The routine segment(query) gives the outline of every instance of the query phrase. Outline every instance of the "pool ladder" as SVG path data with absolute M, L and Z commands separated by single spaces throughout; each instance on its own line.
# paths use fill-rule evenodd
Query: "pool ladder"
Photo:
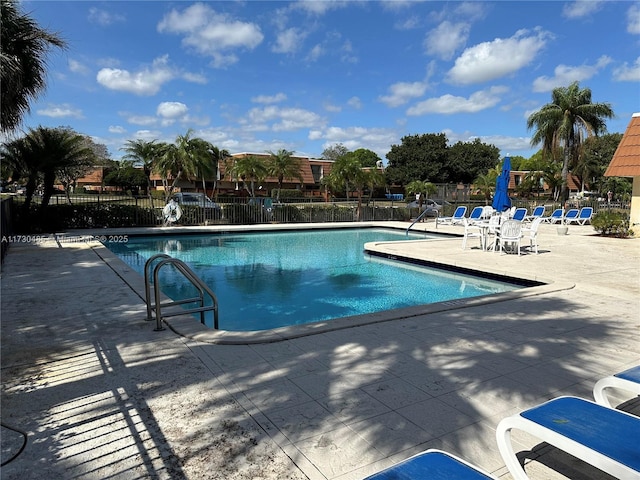
M 165 330 L 162 324 L 163 317 L 175 316 L 194 313 L 200 313 L 200 322 L 205 325 L 205 312 L 213 310 L 214 316 L 213 328 L 217 330 L 219 326 L 218 321 L 218 304 L 217 297 L 205 283 L 182 261 L 165 254 L 157 254 L 148 259 L 145 263 L 144 269 L 145 291 L 147 311 L 147 321 L 152 321 L 155 312 L 156 326 L 155 331 Z M 161 268 L 167 265 L 173 265 L 198 291 L 198 296 L 181 300 L 162 302 L 160 298 L 161 294 L 160 290 L 159 273 Z M 186 304 L 199 302 L 199 307 L 175 310 L 163 313 L 162 308 Z M 212 305 L 205 305 L 206 295 L 212 300 Z M 159 261 L 155 266 L 151 275 L 150 268 L 155 261 Z M 151 282 L 154 290 L 153 299 L 151 296 Z
M 426 207 L 425 209 L 411 224 L 407 229 L 406 232 L 407 237 L 409 234 L 410 229 L 425 216 L 428 210 Z M 436 209 L 436 216 L 435 220 L 436 224 L 436 229 L 437 227 L 437 222 L 439 215 L 439 213 Z

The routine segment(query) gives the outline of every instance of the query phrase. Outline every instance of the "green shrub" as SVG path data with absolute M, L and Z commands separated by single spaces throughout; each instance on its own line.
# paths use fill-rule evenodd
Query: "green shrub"
M 602 235 L 607 236 L 612 236 L 621 238 L 625 238 L 633 235 L 633 231 L 629 227 L 629 215 L 625 213 L 603 210 L 594 215 L 591 221 L 593 228 Z

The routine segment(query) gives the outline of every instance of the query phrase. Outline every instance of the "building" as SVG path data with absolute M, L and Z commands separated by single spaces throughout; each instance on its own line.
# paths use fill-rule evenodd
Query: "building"
M 305 197 L 321 197 L 326 199 L 326 191 L 322 185 L 322 178 L 330 173 L 333 162 L 326 160 L 294 155 L 292 157 L 299 160 L 301 167 L 302 184 L 297 178 L 285 178 L 282 185 L 282 189 L 293 190 L 300 190 Z M 251 156 L 267 159 L 271 156 L 267 153 L 242 152 L 232 154 L 226 162 L 221 162 L 218 166 L 218 175 L 216 179 L 210 178 L 205 179 L 205 193 L 211 197 L 215 196 L 214 187 L 219 195 L 234 195 L 243 196 L 247 194 L 243 189 L 243 183 L 241 179 L 233 177 L 230 171 L 230 167 L 235 159 Z M 202 179 L 181 178 L 176 185 L 177 190 L 182 191 L 203 192 Z M 268 177 L 255 185 L 256 194 L 260 196 L 269 196 L 272 190 L 278 188 L 278 179 L 274 177 Z M 157 190 L 163 190 L 162 177 L 157 174 L 152 174 L 151 179 L 153 187 Z
M 614 177 L 628 177 L 632 178 L 632 194 L 630 210 L 630 227 L 634 230 L 635 236 L 640 236 L 640 113 L 634 113 L 610 163 L 604 175 Z

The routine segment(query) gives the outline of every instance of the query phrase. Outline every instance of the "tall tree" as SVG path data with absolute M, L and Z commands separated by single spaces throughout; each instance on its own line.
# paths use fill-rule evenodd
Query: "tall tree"
M 279 201 L 283 183 L 285 178 L 290 179 L 294 178 L 303 183 L 303 179 L 301 171 L 302 167 L 300 160 L 292 156 L 294 152 L 285 149 L 281 149 L 276 152 L 268 151 L 266 152 L 270 155 L 267 167 L 269 175 L 277 178 L 278 182 L 278 187 L 276 200 Z
M 388 184 L 395 184 L 403 186 L 414 180 L 441 182 L 446 181 L 446 172 L 444 168 L 447 162 L 448 155 L 447 138 L 445 134 L 423 134 L 403 137 L 401 145 L 392 145 L 390 152 L 386 156 L 389 162 L 385 170 Z
M 606 124 L 604 119 L 611 118 L 615 115 L 609 103 L 592 103 L 592 91 L 588 88 L 580 88 L 579 83 L 574 81 L 570 86 L 555 88 L 552 92 L 552 102 L 545 105 L 539 110 L 530 115 L 527 121 L 527 129 L 535 129 L 531 141 L 532 146 L 542 144 L 543 151 L 553 153 L 558 147 L 562 147 L 562 185 L 560 195 L 561 201 L 566 201 L 569 195 L 568 182 L 569 167 L 578 157 L 582 144 L 588 136 L 606 133 Z
M 350 151 L 341 142 L 336 144 L 328 147 L 324 150 L 322 154 L 322 158 L 326 160 L 335 162 L 339 158 L 343 156 Z
M 583 165 L 589 165 L 589 172 L 585 172 L 589 182 L 589 189 L 598 191 L 603 194 L 607 192 L 604 186 L 606 181 L 604 174 L 623 136 L 622 133 L 615 133 L 588 138 L 584 143 L 576 168 L 577 171 L 585 171 Z
M 21 124 L 23 116 L 30 110 L 30 102 L 36 99 L 44 90 L 46 86 L 46 58 L 52 48 L 65 48 L 67 43 L 56 33 L 50 32 L 42 28 L 31 18 L 21 11 L 16 0 L 3 0 L 0 4 L 0 83 L 2 84 L 0 100 L 0 130 L 5 133 L 15 129 Z
M 371 150 L 363 148 L 360 148 L 353 151 L 353 155 L 360 163 L 364 167 L 376 167 L 378 162 L 381 161 L 380 157 L 376 153 Z
M 155 140 L 149 141 L 141 139 L 135 140 L 128 140 L 121 149 L 126 152 L 122 159 L 130 161 L 134 167 L 141 166 L 146 178 L 147 192 L 153 209 L 153 203 L 151 175 L 153 171 L 153 166 L 159 154 L 159 146 Z
M 458 142 L 448 148 L 448 160 L 444 168 L 446 172 L 444 180 L 448 182 L 457 183 L 470 183 L 481 174 L 496 165 L 500 159 L 500 151 L 496 146 L 483 143 L 477 138 L 471 142 Z

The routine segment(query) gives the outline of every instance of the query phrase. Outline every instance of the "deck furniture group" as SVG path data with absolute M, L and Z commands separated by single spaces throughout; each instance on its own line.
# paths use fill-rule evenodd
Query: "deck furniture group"
M 520 430 L 567 453 L 620 480 L 640 480 L 640 417 L 613 407 L 608 396 L 608 391 L 614 388 L 640 397 L 640 365 L 598 380 L 593 389 L 594 401 L 572 396 L 558 397 L 501 420 L 496 429 L 496 438 L 499 451 L 512 477 L 516 480 L 529 480 L 523 460 L 518 458 L 511 439 L 511 431 Z M 498 480 L 495 476 L 450 453 L 429 449 L 366 478 L 365 480 L 413 480 L 420 479 L 441 480 L 471 479 L 486 480 Z
M 545 217 L 545 206 L 538 206 L 529 214 L 526 208 L 514 208 L 501 212 L 497 212 L 490 206 L 476 206 L 467 218 L 467 206 L 458 206 L 451 217 L 436 217 L 436 226 L 440 224 L 453 225 L 460 225 L 464 227 L 462 248 L 466 249 L 468 240 L 474 238 L 479 239 L 481 250 L 505 253 L 513 252 L 520 255 L 524 247 L 523 241 L 529 240 L 528 250 L 538 253 L 538 230 L 541 223 L 568 225 L 572 224 L 585 225 L 590 222 L 593 215 L 593 207 L 572 208 L 566 211 L 560 208 L 555 210 L 549 215 Z

